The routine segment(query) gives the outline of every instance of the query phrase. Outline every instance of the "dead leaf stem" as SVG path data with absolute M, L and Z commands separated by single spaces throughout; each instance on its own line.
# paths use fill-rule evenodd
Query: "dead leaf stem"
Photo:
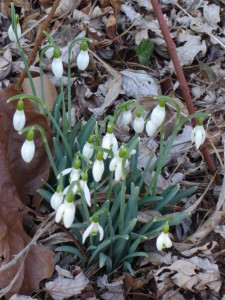
M 39 32 L 35 40 L 34 48 L 32 50 L 28 58 L 28 66 L 30 66 L 34 59 L 37 51 L 38 51 L 42 41 L 44 39 L 45 35 L 44 36 L 44 31 L 48 31 L 48 26 L 50 23 L 58 6 L 60 2 L 60 0 L 55 0 L 50 12 L 45 22 L 41 25 L 42 27 L 42 28 Z M 26 69 L 24 69 L 21 74 L 16 84 L 16 88 L 20 90 L 24 79 L 25 79 L 26 75 Z
M 172 39 L 169 29 L 167 25 L 161 9 L 161 6 L 158 0 L 150 0 L 154 10 L 155 15 L 159 23 L 160 28 L 168 49 L 168 51 L 173 62 L 174 67 L 182 92 L 189 114 L 189 115 L 195 113 L 195 110 L 190 93 L 190 91 L 185 77 L 183 71 L 177 54 L 176 47 Z M 213 175 L 217 172 L 217 167 L 216 167 L 214 162 L 209 153 L 207 146 L 205 144 L 201 146 L 201 151 L 208 168 Z M 216 177 L 216 181 L 221 184 L 221 179 L 217 173 Z M 195 118 L 191 120 L 193 128 L 196 124 L 196 118 Z

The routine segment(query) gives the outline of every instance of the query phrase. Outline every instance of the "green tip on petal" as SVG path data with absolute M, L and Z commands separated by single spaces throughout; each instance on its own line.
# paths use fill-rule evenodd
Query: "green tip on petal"
M 16 23 L 17 25 L 19 22 L 19 15 L 17 14 L 15 15 Z
M 166 235 L 169 231 L 169 227 L 170 229 L 169 225 L 168 220 L 164 226 L 163 231 Z
M 73 166 L 75 170 L 76 169 L 80 169 L 81 165 L 81 160 L 79 159 L 75 159 L 74 162 Z
M 164 99 L 160 99 L 159 104 L 160 107 L 165 107 L 166 101 Z
M 65 200 L 69 203 L 72 203 L 74 198 L 74 194 L 73 191 L 69 191 L 66 195 L 66 196 Z
M 198 126 L 202 126 L 203 124 L 203 118 L 199 117 L 198 119 L 197 117 L 197 124 Z
M 98 223 L 99 219 L 99 217 L 97 216 L 95 216 L 91 218 L 91 221 L 95 223 Z
M 124 158 L 127 152 L 127 148 L 124 146 L 122 146 L 119 152 L 119 156 L 120 158 Z
M 97 160 L 102 161 L 103 159 L 103 152 L 102 151 L 98 151 L 96 157 Z
M 83 51 L 87 51 L 88 47 L 88 45 L 86 41 L 83 41 L 81 45 L 81 50 Z
M 141 110 L 138 110 L 136 113 L 136 117 L 139 118 L 142 116 Z
M 33 130 L 29 130 L 26 137 L 27 141 L 33 141 L 34 137 L 34 131 Z
M 114 129 L 114 127 L 112 123 L 110 124 L 108 124 L 107 127 L 107 133 L 112 134 Z
M 82 179 L 83 181 L 87 181 L 88 179 L 88 175 L 89 174 L 86 173 L 82 174 Z
M 17 104 L 17 110 L 22 111 L 24 107 L 24 103 L 22 99 L 20 99 Z
M 55 48 L 53 52 L 54 59 L 55 58 L 59 58 L 61 54 L 60 50 L 57 48 Z
M 91 135 L 88 139 L 88 143 L 90 143 L 90 144 L 94 142 L 95 136 L 96 135 Z

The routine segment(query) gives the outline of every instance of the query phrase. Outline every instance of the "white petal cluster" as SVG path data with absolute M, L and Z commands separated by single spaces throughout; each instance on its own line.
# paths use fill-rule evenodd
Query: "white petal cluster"
M 75 215 L 76 209 L 74 202 L 65 202 L 61 204 L 57 210 L 55 218 L 56 223 L 59 223 L 62 219 L 64 224 L 64 225 L 66 228 L 70 228 L 73 223 Z
M 87 159 L 91 159 L 92 156 L 94 152 L 94 150 L 92 146 L 92 144 L 87 141 L 86 140 L 86 144 L 85 142 L 82 152 L 82 153 Z
M 58 192 L 56 191 L 52 196 L 50 202 L 52 208 L 56 211 L 57 211 L 59 207 L 60 207 L 63 202 L 63 194 L 62 192 Z
M 140 133 L 143 132 L 145 122 L 142 116 L 138 117 L 137 115 L 134 120 L 133 125 L 134 130 L 136 133 Z
M 23 129 L 25 125 L 26 119 L 25 114 L 23 108 L 22 110 L 18 110 L 18 108 L 14 114 L 13 119 L 13 126 L 15 130 L 19 131 Z
M 93 176 L 95 181 L 98 182 L 100 181 L 104 172 L 104 164 L 103 160 L 100 160 L 96 159 L 93 165 L 92 172 Z
M 107 132 L 103 138 L 102 143 L 102 148 L 107 148 L 105 149 L 112 150 L 115 156 L 116 152 L 117 154 L 118 148 L 118 142 L 114 134 L 115 133 L 109 133 Z M 103 157 L 105 160 L 108 156 L 108 153 L 104 152 Z
M 8 35 L 9 39 L 13 42 L 17 42 L 16 37 L 16 35 L 13 29 L 12 24 L 11 24 L 8 30 Z M 20 40 L 21 34 L 21 27 L 19 23 L 18 23 L 16 27 L 18 37 Z
M 52 71 L 56 78 L 58 78 L 58 79 L 62 78 L 63 72 L 63 67 L 62 58 L 60 57 L 56 58 L 53 58 L 52 65 Z
M 35 151 L 35 145 L 33 140 L 31 141 L 26 140 L 23 144 L 21 150 L 21 154 L 24 161 L 28 163 L 33 159 Z
M 194 142 L 197 149 L 201 148 L 200 147 L 204 142 L 206 137 L 206 133 L 204 128 L 203 125 L 196 125 L 194 129 L 192 131 L 191 135 L 191 139 L 192 143 Z
M 152 136 L 162 124 L 164 122 L 165 118 L 166 111 L 165 110 L 165 106 L 163 106 L 157 105 L 153 110 L 151 114 L 151 118 L 150 119 L 146 124 L 146 131 L 149 136 Z
M 45 56 L 50 59 L 51 58 L 53 57 L 54 49 L 54 47 L 49 47 L 45 52 Z
M 83 245 L 84 244 L 86 239 L 87 239 L 88 236 L 93 235 L 97 235 L 98 231 L 99 233 L 99 240 L 101 241 L 103 239 L 104 235 L 104 231 L 100 224 L 98 222 L 94 222 L 92 221 L 90 225 L 88 227 L 83 234 L 82 241 Z
M 89 61 L 90 60 L 88 51 L 86 49 L 85 51 L 81 49 L 77 57 L 77 65 L 78 69 L 82 71 L 86 69 L 88 67 Z
M 161 232 L 161 233 L 158 237 L 156 242 L 156 246 L 159 251 L 162 251 L 162 249 L 168 248 L 172 247 L 172 242 L 169 236 L 169 233 L 167 233 Z
M 125 110 L 123 113 L 122 117 L 123 121 L 123 124 L 126 125 L 130 124 L 130 123 L 132 119 L 132 114 L 130 110 Z

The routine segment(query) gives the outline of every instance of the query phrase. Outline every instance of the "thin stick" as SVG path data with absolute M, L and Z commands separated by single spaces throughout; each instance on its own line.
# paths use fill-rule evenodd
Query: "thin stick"
M 161 7 L 158 1 L 159 0 L 150 0 L 154 10 L 155 15 L 159 23 L 162 34 L 164 38 L 171 58 L 173 62 L 174 67 L 177 77 L 178 78 L 183 95 L 189 114 L 191 114 L 195 113 L 195 110 L 190 93 L 190 91 L 186 80 L 177 54 L 176 47 L 171 37 L 170 32 L 168 28 L 162 12 Z M 204 158 L 205 161 L 211 173 L 214 174 L 217 172 L 217 168 L 214 163 L 213 159 L 211 158 L 208 150 L 205 144 L 200 149 Z M 193 128 L 196 124 L 196 120 L 195 118 L 191 120 Z M 217 174 L 216 179 L 218 182 L 222 182 L 219 176 Z
M 42 25 L 42 29 L 36 38 L 35 42 L 34 47 L 31 52 L 28 58 L 28 65 L 30 66 L 34 59 L 37 51 L 38 51 L 42 41 L 44 38 L 45 37 L 44 32 L 48 30 L 48 26 L 50 23 L 59 4 L 60 0 L 55 0 L 51 10 L 46 20 Z M 16 88 L 20 90 L 24 79 L 25 79 L 26 75 L 26 70 L 24 69 L 21 74 L 16 84 Z

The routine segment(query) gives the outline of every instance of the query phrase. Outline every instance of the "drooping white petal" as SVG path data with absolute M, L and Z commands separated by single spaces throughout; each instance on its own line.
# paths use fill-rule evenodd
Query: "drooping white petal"
M 136 133 L 140 133 L 143 132 L 144 126 L 144 120 L 142 116 L 140 117 L 135 117 L 133 124 L 133 127 Z
M 58 180 L 60 176 L 60 175 L 64 176 L 70 173 L 71 173 L 72 169 L 73 168 L 66 168 L 68 169 L 64 169 L 58 176 Z
M 87 159 L 91 159 L 92 156 L 94 152 L 94 150 L 92 146 L 93 145 L 88 142 L 86 142 L 83 148 L 82 153 Z
M 91 233 L 94 225 L 93 221 L 87 228 L 84 232 L 82 238 L 82 242 L 84 245 L 86 238 L 87 240 L 88 235 L 89 237 Z
M 65 202 L 66 206 L 63 217 L 63 221 L 64 225 L 66 228 L 70 228 L 73 223 L 75 215 L 76 208 L 74 203 L 72 201 L 71 203 Z
M 84 70 L 88 67 L 89 61 L 89 55 L 87 49 L 86 51 L 80 50 L 80 51 L 77 57 L 77 65 L 78 69 L 83 71 Z
M 116 167 L 118 163 L 118 156 L 115 156 L 110 162 L 109 166 L 109 170 L 111 171 L 115 171 Z
M 148 136 L 152 136 L 157 130 L 157 126 L 156 128 L 155 126 L 151 120 L 149 120 L 146 124 L 146 131 L 148 135 Z
M 74 181 L 78 181 L 80 178 L 81 170 L 79 169 L 72 168 L 72 170 L 70 176 L 70 183 L 72 183 Z
M 120 181 L 122 178 L 122 158 L 121 160 L 117 165 L 115 171 L 115 179 L 116 181 Z
M 35 145 L 33 140 L 31 141 L 26 140 L 23 144 L 21 150 L 21 154 L 24 161 L 28 163 L 33 159 L 35 151 Z
M 60 57 L 58 58 L 53 58 L 52 65 L 52 71 L 56 78 L 60 78 L 58 79 L 62 78 L 63 72 L 63 67 L 62 58 Z
M 132 118 L 132 116 L 131 111 L 127 110 L 129 111 L 124 111 L 122 116 L 123 120 L 123 124 L 126 125 L 127 125 L 131 122 Z
M 113 151 L 114 155 L 117 153 L 118 147 L 118 142 L 114 134 L 115 133 L 109 133 L 107 132 L 103 138 L 102 143 L 102 148 L 105 148 L 110 150 L 111 149 Z M 104 152 L 103 157 L 105 160 L 108 156 L 108 153 Z
M 95 181 L 98 182 L 100 181 L 104 172 L 104 164 L 103 160 L 99 161 L 100 160 L 95 160 L 94 165 L 93 163 L 92 173 Z
M 8 34 L 9 38 L 12 42 L 17 42 L 15 32 L 13 30 L 12 24 L 11 24 L 8 30 Z M 21 27 L 19 23 L 18 23 L 16 27 L 18 37 L 20 40 L 21 34 Z
M 156 241 L 156 246 L 159 251 L 160 251 L 165 248 L 168 248 L 172 247 L 172 242 L 169 237 L 168 233 L 161 232 L 161 233 L 158 237 Z
M 194 142 L 195 142 L 196 148 L 199 149 L 199 148 L 204 142 L 206 137 L 206 133 L 204 128 L 203 125 L 196 125 L 194 129 L 192 130 L 191 137 L 191 141 Z
M 98 224 L 99 238 L 100 242 L 103 238 L 104 236 L 104 231 L 101 225 L 99 224 Z
M 57 209 L 55 218 L 55 222 L 58 223 L 62 220 L 65 209 L 65 203 L 62 203 L 58 209 Z
M 114 154 L 114 156 L 117 154 L 118 150 L 118 142 L 113 132 L 112 135 L 112 150 Z
M 51 58 L 53 57 L 54 49 L 54 47 L 52 47 L 48 48 L 45 52 L 45 56 L 50 59 Z
M 153 110 L 151 114 L 151 120 L 154 125 L 154 126 L 158 128 L 164 121 L 166 112 L 165 111 L 165 106 L 161 107 L 160 105 L 157 105 Z
M 52 195 L 50 203 L 52 208 L 55 210 L 57 210 L 59 208 L 63 201 L 63 193 L 61 192 L 56 192 Z
M 91 207 L 91 200 L 90 191 L 87 185 L 87 181 L 80 180 L 80 184 L 82 189 L 83 190 L 85 199 L 89 207 Z
M 26 119 L 25 115 L 24 110 L 18 110 L 18 108 L 14 114 L 13 119 L 13 125 L 14 129 L 18 131 L 22 130 L 25 124 L 26 120 Z

